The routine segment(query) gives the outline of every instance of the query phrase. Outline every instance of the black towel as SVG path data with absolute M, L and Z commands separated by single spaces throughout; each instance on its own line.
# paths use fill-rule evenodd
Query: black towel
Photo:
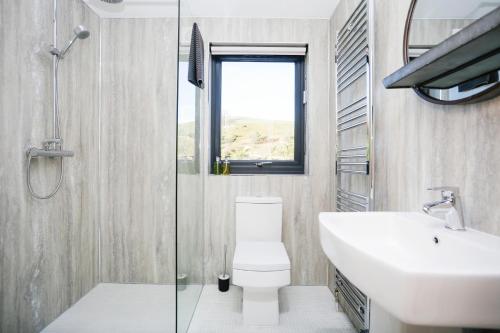
M 204 44 L 203 39 L 199 30 L 197 23 L 193 24 L 192 32 L 190 48 L 189 58 L 188 81 L 198 87 L 203 89 L 204 83 Z

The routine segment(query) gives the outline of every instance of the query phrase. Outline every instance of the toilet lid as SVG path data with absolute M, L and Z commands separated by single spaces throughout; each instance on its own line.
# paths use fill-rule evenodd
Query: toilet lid
M 238 242 L 236 246 L 233 262 L 233 269 L 253 271 L 259 271 L 266 272 L 273 271 L 290 270 L 290 261 L 283 243 L 279 242 Z

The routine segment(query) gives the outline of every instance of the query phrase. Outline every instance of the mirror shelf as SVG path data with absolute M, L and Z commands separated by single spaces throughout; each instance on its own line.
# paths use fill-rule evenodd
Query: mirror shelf
M 500 69 L 500 8 L 498 8 L 436 45 L 387 77 L 383 81 L 385 87 L 389 89 L 402 88 L 416 88 L 445 89 L 464 83 Z M 495 89 L 489 89 L 490 94 L 493 90 L 497 96 L 500 92 L 496 83 Z M 488 98 L 494 97 L 491 94 Z

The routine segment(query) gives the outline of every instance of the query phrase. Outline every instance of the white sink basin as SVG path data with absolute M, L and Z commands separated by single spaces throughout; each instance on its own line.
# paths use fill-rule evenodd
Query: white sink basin
M 324 252 L 335 266 L 354 284 L 387 311 L 403 322 L 416 325 L 457 327 L 500 328 L 500 237 L 495 236 L 469 229 L 465 231 L 452 231 L 444 228 L 444 221 L 419 213 L 369 212 L 365 213 L 319 213 L 321 244 Z

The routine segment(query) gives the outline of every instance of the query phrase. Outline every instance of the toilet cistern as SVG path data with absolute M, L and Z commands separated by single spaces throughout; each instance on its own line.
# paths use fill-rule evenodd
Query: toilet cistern
M 464 222 L 461 202 L 460 198 L 458 194 L 460 190 L 456 187 L 446 187 L 440 187 L 428 188 L 428 190 L 435 191 L 441 191 L 441 200 L 430 202 L 423 205 L 423 211 L 427 214 L 431 215 L 433 207 L 438 207 L 447 206 L 449 210 L 445 215 L 446 228 L 457 231 L 466 231 Z

